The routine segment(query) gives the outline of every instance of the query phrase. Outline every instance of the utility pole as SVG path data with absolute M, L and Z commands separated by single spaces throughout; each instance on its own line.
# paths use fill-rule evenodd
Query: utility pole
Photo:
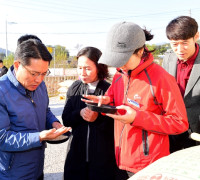
M 18 24 L 15 22 L 8 22 L 6 18 L 6 25 L 5 23 L 6 27 L 6 58 L 8 55 L 8 38 L 7 25 L 9 24 L 13 25 L 11 24 Z
M 8 55 L 8 43 L 7 40 L 8 42 L 7 37 L 7 18 L 6 20 L 6 58 Z
M 55 47 L 53 48 L 54 50 L 54 77 L 55 75 Z

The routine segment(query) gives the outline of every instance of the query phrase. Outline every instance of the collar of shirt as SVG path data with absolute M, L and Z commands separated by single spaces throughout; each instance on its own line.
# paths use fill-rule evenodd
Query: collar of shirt
M 177 63 L 177 73 L 176 77 L 177 83 L 180 89 L 182 96 L 184 97 L 185 90 L 189 79 L 190 78 L 190 74 L 192 70 L 193 65 L 198 54 L 199 50 L 199 47 L 196 43 L 196 49 L 194 55 L 186 61 L 182 61 L 178 60 Z
M 97 81 L 90 83 L 88 83 L 88 87 L 89 93 L 94 93 L 94 92 L 99 81 L 98 79 Z

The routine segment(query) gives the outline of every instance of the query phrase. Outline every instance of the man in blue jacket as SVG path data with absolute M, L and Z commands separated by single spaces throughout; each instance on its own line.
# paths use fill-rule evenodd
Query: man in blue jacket
M 45 140 L 51 140 L 68 131 L 69 129 L 60 124 L 57 118 L 53 115 L 48 106 L 49 100 L 46 87 L 43 81 L 44 77 L 49 74 L 48 68 L 52 57 L 42 42 L 36 39 L 29 39 L 18 44 L 15 54 L 14 65 L 9 69 L 8 73 L 0 78 L 0 180 L 39 180 L 43 179 L 44 154 L 45 144 Z

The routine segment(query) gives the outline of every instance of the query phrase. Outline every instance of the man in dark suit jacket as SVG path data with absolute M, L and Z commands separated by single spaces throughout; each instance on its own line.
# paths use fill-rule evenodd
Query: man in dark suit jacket
M 189 147 L 197 145 L 197 142 L 189 138 L 191 132 L 195 132 L 200 133 L 200 60 L 199 45 L 196 43 L 199 38 L 198 25 L 196 21 L 192 18 L 188 16 L 181 16 L 174 19 L 170 22 L 166 28 L 166 33 L 167 37 L 170 41 L 170 43 L 172 50 L 167 51 L 164 58 L 163 63 L 163 67 L 172 75 L 176 78 L 179 87 L 183 97 L 187 111 L 188 118 L 189 124 L 189 130 L 182 134 L 178 135 L 170 136 L 170 152 L 172 152 Z
M 3 62 L 0 58 L 0 77 L 7 73 L 8 70 L 7 67 L 6 68 L 3 64 Z

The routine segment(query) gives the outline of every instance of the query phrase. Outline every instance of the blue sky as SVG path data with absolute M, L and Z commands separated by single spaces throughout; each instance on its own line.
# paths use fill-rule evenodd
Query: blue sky
M 200 0 L 165 0 L 167 1 L 155 0 L 150 1 L 142 0 L 98 0 L 100 1 L 92 0 L 15 0 L 0 0 L 0 48 L 6 48 L 6 20 L 7 22 L 7 39 L 8 49 L 15 52 L 17 39 L 22 35 L 27 34 L 35 34 L 47 45 L 60 45 L 64 46 L 69 50 L 71 55 L 77 54 L 76 44 L 84 46 L 95 46 L 103 51 L 105 47 L 106 37 L 107 33 L 113 24 L 122 21 L 130 21 L 136 23 L 142 27 L 145 27 L 153 33 L 155 38 L 149 42 L 149 44 L 165 42 L 169 42 L 168 41 L 165 35 L 165 28 L 170 20 L 178 16 L 183 15 L 189 15 L 196 19 L 200 26 Z

